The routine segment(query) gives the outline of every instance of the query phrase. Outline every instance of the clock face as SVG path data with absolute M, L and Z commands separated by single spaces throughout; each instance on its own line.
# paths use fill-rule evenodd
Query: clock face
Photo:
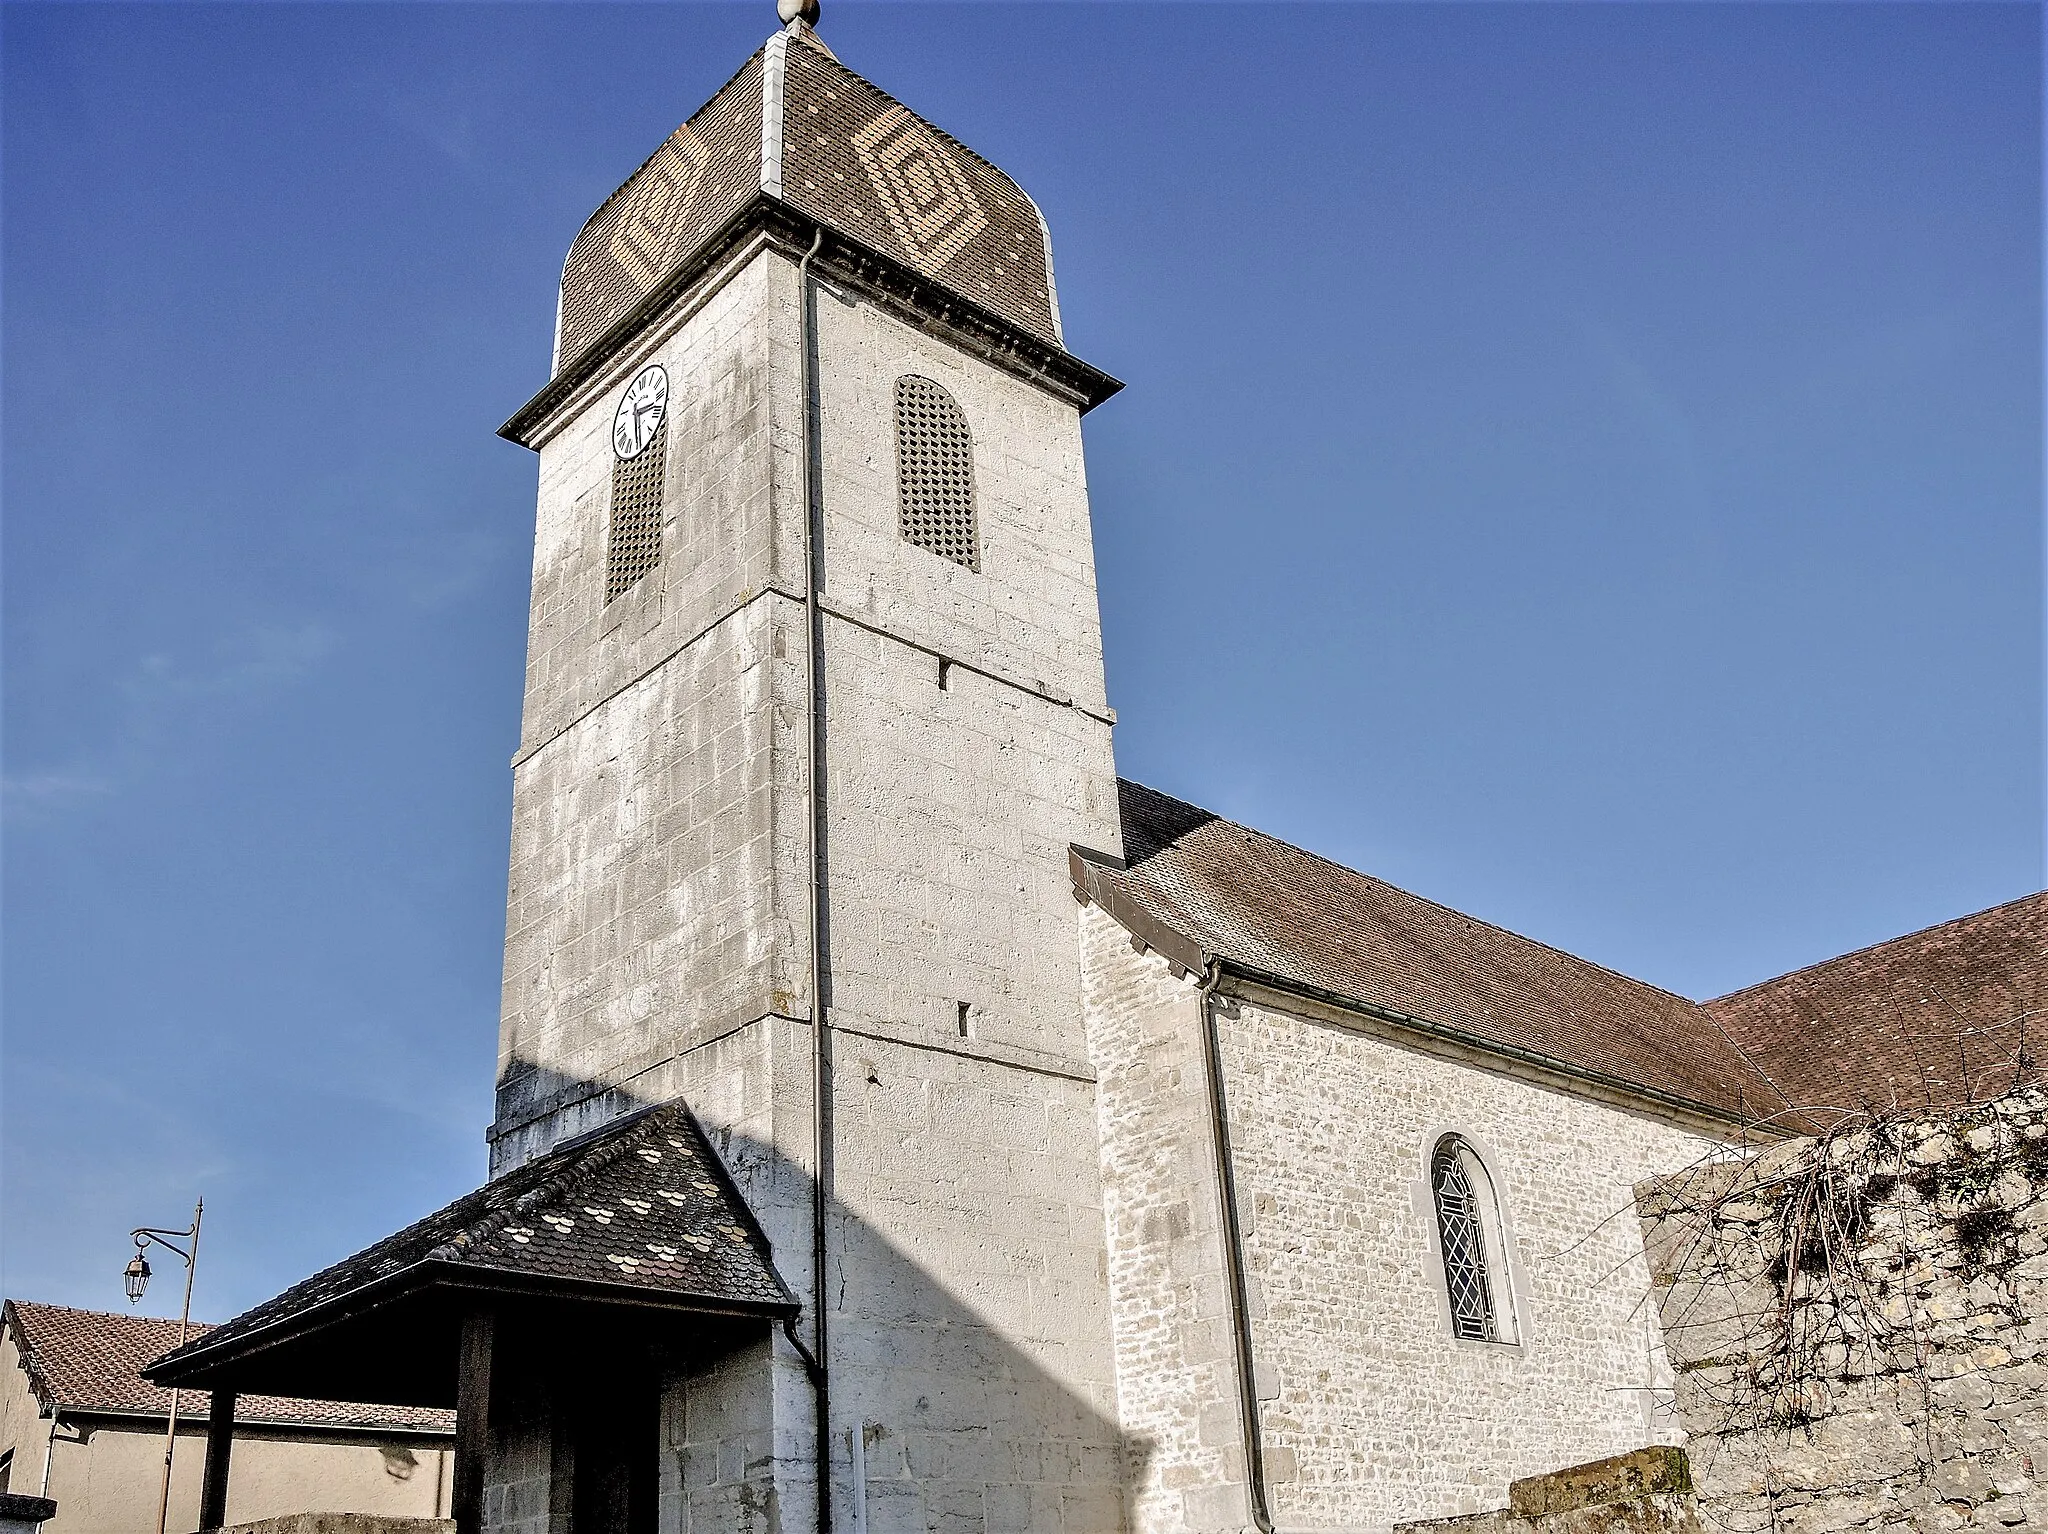
M 636 375 L 624 392 L 617 409 L 612 430 L 612 443 L 617 457 L 623 460 L 635 458 L 651 443 L 666 414 L 669 384 L 665 370 L 660 365 L 649 365 Z

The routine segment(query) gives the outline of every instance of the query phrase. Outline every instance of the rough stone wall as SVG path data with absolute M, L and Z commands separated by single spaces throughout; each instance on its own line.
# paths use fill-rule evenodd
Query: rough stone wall
M 1118 1409 L 1131 1460 L 1127 1470 L 1132 1527 L 1140 1533 L 1240 1529 L 1251 1522 L 1237 1424 L 1234 1368 L 1215 1181 L 1208 1146 L 1196 994 L 1158 959 L 1133 954 L 1125 930 L 1091 905 L 1080 912 L 1082 967 L 1091 1056 L 1098 1072 L 1098 1122 L 1116 1357 Z
M 1708 1165 L 1638 1190 L 1703 1515 L 1719 1528 L 1825 1534 L 1843 1531 L 2035 1528 L 2048 1522 L 2048 1135 L 2048 1097 L 2033 1089 L 1989 1106 L 1924 1119 L 1847 1123 L 1820 1140 L 1798 1140 L 1746 1161 Z
M 1223 1003 L 1222 1041 L 1272 1514 L 1279 1525 L 1368 1529 L 1499 1505 L 1513 1479 L 1671 1438 L 1674 1425 L 1651 1410 L 1665 1385 L 1645 1266 L 1631 1215 L 1631 1185 L 1646 1172 L 1686 1166 L 1707 1147 L 1695 1134 L 1665 1122 L 1346 1027 L 1328 1025 L 1242 1001 Z M 1239 1529 L 1247 1520 L 1195 990 L 1156 957 L 1135 955 L 1124 930 L 1091 907 L 1082 917 L 1089 1023 L 1098 1071 L 1121 1408 L 1126 1431 L 1150 1452 L 1133 1485 L 1140 1530 Z M 1455 1129 L 1486 1154 L 1503 1202 L 1521 1336 L 1516 1345 L 1458 1342 L 1449 1335 L 1425 1162 L 1438 1136 Z

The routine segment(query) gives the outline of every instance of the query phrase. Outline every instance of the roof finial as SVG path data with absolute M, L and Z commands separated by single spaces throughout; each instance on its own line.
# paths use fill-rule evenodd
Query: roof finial
M 812 27 L 816 26 L 820 13 L 819 0 L 777 0 L 777 14 L 786 27 L 800 20 Z

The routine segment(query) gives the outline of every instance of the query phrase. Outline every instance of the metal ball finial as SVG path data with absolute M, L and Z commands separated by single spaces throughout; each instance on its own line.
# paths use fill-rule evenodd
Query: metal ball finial
M 815 27 L 819 18 L 820 10 L 819 0 L 777 0 L 777 14 L 785 26 L 800 19 L 809 25 Z

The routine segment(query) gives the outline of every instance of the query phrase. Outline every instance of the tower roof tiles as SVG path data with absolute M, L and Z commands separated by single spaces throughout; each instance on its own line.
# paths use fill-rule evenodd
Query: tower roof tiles
M 555 361 L 557 375 L 595 347 L 634 307 L 760 197 L 777 201 L 902 265 L 1050 347 L 1062 345 L 1047 229 L 1034 203 L 1013 179 L 843 65 L 801 20 L 774 35 L 595 212 L 573 243 L 563 269 Z

